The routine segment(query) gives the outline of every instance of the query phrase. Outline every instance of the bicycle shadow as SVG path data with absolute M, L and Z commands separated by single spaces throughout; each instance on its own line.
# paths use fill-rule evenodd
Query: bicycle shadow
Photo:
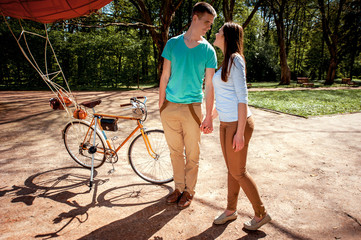
M 93 200 L 90 204 L 83 206 L 79 205 L 76 201 L 71 202 L 75 208 L 67 212 L 60 213 L 53 221 L 54 225 L 61 222 L 66 221 L 63 227 L 54 232 L 35 235 L 36 238 L 46 238 L 60 237 L 59 233 L 62 231 L 74 221 L 76 221 L 80 224 L 86 222 L 90 216 L 89 216 L 88 212 L 91 208 L 100 207 L 107 207 L 111 208 L 116 207 L 124 207 L 154 203 L 154 204 L 140 211 L 139 215 L 132 218 L 130 225 L 133 226 L 138 223 L 140 229 L 145 226 L 142 226 L 143 219 L 147 219 L 148 214 L 151 217 L 163 210 L 166 204 L 162 200 L 172 189 L 168 186 L 157 186 L 167 190 L 168 193 L 156 199 L 144 200 L 150 191 L 145 191 L 143 187 L 155 186 L 152 184 L 146 183 L 136 184 L 132 184 L 124 186 L 112 188 L 103 192 L 98 195 L 99 179 L 94 182 Z M 161 220 L 155 220 L 160 228 L 167 223 L 166 217 L 156 216 L 161 218 Z M 137 228 L 130 230 L 131 228 L 127 226 L 127 230 L 124 234 L 129 239 L 129 234 L 131 234 L 137 230 Z M 111 239 L 114 235 L 113 231 L 117 230 L 118 235 L 120 234 L 118 225 L 115 229 L 108 232 Z M 104 234 L 102 231 L 96 239 L 104 239 Z M 143 223 L 149 226 L 149 221 L 148 223 Z M 141 232 L 144 236 L 145 231 Z M 152 230 L 157 228 L 151 227 Z M 159 224 L 164 221 L 164 224 Z M 123 223 L 122 223 L 124 225 L 128 225 Z
M 0 191 L 0 198 L 6 195 L 10 195 L 15 197 L 10 202 L 15 203 L 21 202 L 28 206 L 33 205 L 36 198 L 47 198 L 57 202 L 64 203 L 69 203 L 67 200 L 75 196 L 80 194 L 84 194 L 89 192 L 89 190 L 84 190 L 86 191 L 75 193 L 71 191 L 82 186 L 88 185 L 89 181 L 89 174 L 80 174 L 68 173 L 69 169 L 70 170 L 84 169 L 77 167 L 67 167 L 63 168 L 55 169 L 35 174 L 27 178 L 24 183 L 24 186 L 19 186 L 13 185 L 11 189 L 7 189 Z M 98 175 L 96 169 L 94 172 L 94 176 Z M 52 174 L 55 172 L 60 172 L 56 174 Z M 108 180 L 103 180 L 101 181 L 105 182 Z M 68 182 L 65 185 L 64 182 Z
M 162 205 L 160 200 L 170 193 L 172 189 L 168 186 L 164 185 L 156 185 L 148 183 L 144 183 L 130 184 L 123 186 L 111 188 L 98 194 L 99 186 L 106 183 L 109 179 L 105 179 L 95 178 L 92 192 L 88 189 L 89 179 L 89 171 L 83 168 L 73 167 L 65 167 L 51 170 L 35 174 L 26 179 L 23 186 L 12 186 L 12 189 L 0 189 L 0 197 L 7 195 L 12 197 L 11 203 L 16 203 L 21 202 L 28 206 L 34 205 L 34 201 L 38 198 L 44 198 L 73 207 L 68 211 L 60 213 L 52 220 L 53 224 L 58 224 L 63 223 L 61 227 L 55 231 L 36 235 L 35 238 L 41 238 L 45 239 L 59 237 L 61 232 L 68 227 L 74 220 L 80 224 L 86 222 L 90 217 L 88 211 L 93 208 L 98 207 L 122 207 L 156 203 Z M 82 205 L 76 201 L 76 196 L 92 193 L 91 200 L 88 204 Z M 82 170 L 86 170 L 86 174 L 81 173 Z M 94 177 L 98 174 L 95 170 Z M 154 195 L 150 196 L 151 192 Z

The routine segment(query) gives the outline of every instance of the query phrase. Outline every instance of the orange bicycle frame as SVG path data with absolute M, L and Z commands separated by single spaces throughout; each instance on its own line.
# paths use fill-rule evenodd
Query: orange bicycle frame
M 125 145 L 138 130 L 140 130 L 141 133 L 148 152 L 150 156 L 155 157 L 156 155 L 150 144 L 149 138 L 148 137 L 144 132 L 144 128 L 142 124 L 140 119 L 138 118 L 124 116 L 120 116 L 104 114 L 95 113 L 87 133 L 86 134 L 83 144 L 86 140 L 88 135 L 91 128 L 91 127 L 95 125 L 95 119 L 97 119 L 97 124 L 99 128 L 102 132 L 103 136 L 104 137 L 109 148 L 117 152 Z M 100 123 L 100 120 L 102 117 L 106 117 L 119 119 L 132 120 L 136 120 L 137 122 L 137 126 L 128 136 L 115 150 L 112 147 Z M 96 152 L 103 153 L 104 155 L 105 152 L 98 151 Z M 90 137 L 91 135 L 93 133 L 90 133 Z

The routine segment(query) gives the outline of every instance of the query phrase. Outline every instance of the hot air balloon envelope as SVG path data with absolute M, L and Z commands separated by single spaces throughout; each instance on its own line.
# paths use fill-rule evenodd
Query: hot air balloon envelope
M 59 21 L 73 18 L 90 14 L 90 13 L 94 12 L 108 4 L 112 0 L 0 0 L 0 9 L 3 15 L 23 19 L 28 19 L 39 22 L 44 23 L 51 23 Z

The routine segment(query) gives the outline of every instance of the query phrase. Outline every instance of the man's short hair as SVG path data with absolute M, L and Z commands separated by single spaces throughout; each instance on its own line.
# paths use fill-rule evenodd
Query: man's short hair
M 196 16 L 200 17 L 205 13 L 207 13 L 213 15 L 214 18 L 217 17 L 217 14 L 215 10 L 209 3 L 203 2 L 199 2 L 195 4 L 192 11 L 192 18 L 194 15 L 198 15 Z

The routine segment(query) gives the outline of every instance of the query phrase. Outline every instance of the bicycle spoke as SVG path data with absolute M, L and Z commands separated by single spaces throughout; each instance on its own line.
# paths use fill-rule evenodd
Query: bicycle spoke
M 170 155 L 169 150 L 162 130 L 151 130 L 144 133 L 148 136 L 150 148 L 149 150 L 154 157 L 150 155 L 144 141 L 143 137 L 140 135 L 135 138 L 131 144 L 129 151 L 129 158 L 131 165 L 133 169 L 139 176 L 147 181 L 155 183 L 164 183 L 172 181 L 173 177 L 172 164 L 171 166 Z
M 82 122 L 78 122 L 74 121 L 74 122 L 69 123 L 66 127 L 64 131 L 64 142 L 66 146 L 67 150 L 72 158 L 79 164 L 84 167 L 89 168 L 91 165 L 92 155 L 89 151 L 89 148 L 93 146 L 94 140 L 94 133 L 93 129 L 86 124 Z M 97 146 L 99 150 L 94 153 L 94 167 L 100 167 L 104 162 L 106 157 L 104 151 L 105 147 L 104 143 L 97 132 L 95 142 L 95 146 Z

